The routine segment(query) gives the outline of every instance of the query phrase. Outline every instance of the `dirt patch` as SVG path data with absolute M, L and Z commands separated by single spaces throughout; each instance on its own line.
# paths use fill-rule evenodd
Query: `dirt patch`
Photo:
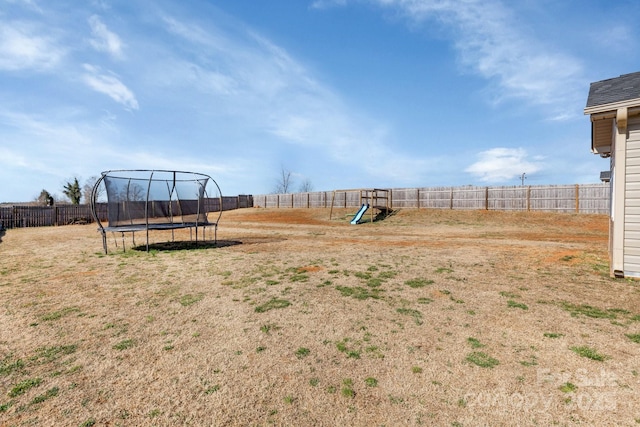
M 328 209 L 245 209 L 224 213 L 218 231 L 219 243 L 193 244 L 188 230 L 151 233 L 150 252 L 132 250 L 131 236 L 125 236 L 125 251 L 120 236 L 109 236 L 109 255 L 103 255 L 101 238 L 93 225 L 8 230 L 0 247 L 0 424 L 5 425 L 492 425 L 633 425 L 640 416 L 639 378 L 640 288 L 637 282 L 608 278 L 607 244 L 607 216 L 477 211 L 401 210 L 382 221 L 348 224 L 356 210 Z
M 316 209 L 312 210 L 284 209 L 267 209 L 255 208 L 241 214 L 237 215 L 239 211 L 229 212 L 231 219 L 235 218 L 245 222 L 265 223 L 276 224 L 291 224 L 314 225 L 325 225 L 328 221 L 329 211 L 323 209 L 321 210 Z M 322 216 L 326 216 L 328 220 L 323 220 L 319 213 L 322 212 Z M 228 217 L 225 214 L 225 219 Z

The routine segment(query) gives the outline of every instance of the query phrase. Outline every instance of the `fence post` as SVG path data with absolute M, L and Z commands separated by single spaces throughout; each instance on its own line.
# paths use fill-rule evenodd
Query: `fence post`
M 534 185 L 522 186 L 513 186 L 491 193 L 495 188 L 490 186 L 469 188 L 465 187 L 449 187 L 425 188 L 401 189 L 400 194 L 401 207 L 415 207 L 422 209 L 431 206 L 433 201 L 440 208 L 453 210 L 462 207 L 467 207 L 468 197 L 473 196 L 473 209 L 498 210 L 518 209 L 524 211 L 530 211 L 545 210 L 549 201 L 561 202 L 565 208 L 573 202 L 575 207 L 567 211 L 579 213 L 591 211 L 591 200 L 605 206 L 608 211 L 610 204 L 610 199 L 604 195 L 610 194 L 610 188 L 604 184 L 584 185 L 580 184 L 563 185 L 560 190 L 554 187 Z M 336 208 L 340 205 L 345 208 L 352 208 L 350 196 L 353 192 L 355 198 L 361 190 L 332 190 L 331 195 L 331 201 L 326 191 L 313 193 L 322 199 L 316 202 L 308 192 L 306 203 L 303 199 L 297 200 L 294 194 L 287 193 L 286 197 L 292 197 L 291 206 L 304 208 L 305 202 L 308 208 L 315 207 Z M 35 220 L 36 216 L 25 216 L 28 212 L 14 206 L 12 217 L 10 208 L 5 212 L 5 224 L 9 221 L 15 221 L 16 226 Z M 268 203 L 273 203 L 278 208 L 289 207 L 289 201 L 280 198 L 278 194 L 259 195 L 252 203 L 263 197 L 265 208 Z M 67 211 L 66 206 L 61 206 L 56 215 L 58 223 L 69 216 L 71 210 Z M 389 188 L 387 195 L 390 209 L 394 207 L 394 191 Z M 411 202 L 411 191 L 415 191 L 415 202 Z M 581 206 L 583 197 L 590 206 Z M 569 192 L 575 185 L 575 193 L 573 197 Z M 344 199 L 340 204 L 339 199 L 341 192 Z M 456 193 L 461 202 L 456 205 Z M 484 191 L 484 206 L 482 202 L 482 191 Z M 605 208 L 595 208 L 599 213 Z M 584 188 L 585 196 L 579 193 Z M 422 201 L 423 195 L 425 199 L 424 205 Z M 432 201 L 432 191 L 435 197 Z M 532 194 L 535 189 L 537 194 Z
M 485 210 L 489 210 L 489 187 L 485 187 Z

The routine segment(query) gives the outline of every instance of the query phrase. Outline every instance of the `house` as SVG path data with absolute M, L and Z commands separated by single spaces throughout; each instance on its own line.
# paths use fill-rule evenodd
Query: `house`
M 586 106 L 584 113 L 590 115 L 591 123 L 591 146 L 592 152 L 610 160 L 611 203 L 609 236 L 610 274 L 614 277 L 629 277 L 640 278 L 640 71 L 605 80 L 591 83 Z

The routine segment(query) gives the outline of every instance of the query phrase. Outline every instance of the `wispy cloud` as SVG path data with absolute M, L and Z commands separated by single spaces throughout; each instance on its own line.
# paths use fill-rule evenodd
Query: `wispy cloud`
M 198 63 L 189 63 L 180 58 L 171 59 L 168 73 L 156 77 L 166 84 L 182 85 L 188 82 L 199 91 L 224 95 L 225 108 L 251 125 L 263 130 L 280 141 L 295 145 L 325 147 L 335 156 L 339 157 L 346 140 L 360 145 L 370 131 L 370 127 L 357 124 L 353 119 L 355 114 L 348 111 L 339 95 L 321 83 L 298 61 L 284 49 L 254 31 L 236 25 L 234 37 L 229 37 L 219 29 L 208 31 L 192 23 L 188 25 L 173 17 L 164 19 L 167 31 L 189 42 L 190 51 L 207 51 L 208 57 Z M 359 135 L 356 142 L 352 135 Z
M 115 75 L 102 73 L 101 68 L 87 64 L 83 65 L 86 72 L 83 77 L 84 82 L 95 91 L 105 94 L 128 109 L 135 110 L 139 108 L 138 102 L 133 92 L 126 87 Z
M 628 25 L 624 22 L 606 19 L 600 22 L 594 28 L 590 28 L 590 32 L 587 36 L 587 42 L 591 46 L 595 46 L 599 51 L 608 52 L 613 57 L 623 55 L 628 56 L 627 53 L 637 51 L 638 42 L 637 27 Z
M 176 18 L 166 15 L 161 15 L 160 18 L 164 23 L 167 31 L 182 38 L 187 40 L 192 43 L 207 45 L 214 48 L 219 43 L 216 43 L 216 39 L 213 35 L 212 30 L 208 31 L 193 23 L 188 24 L 183 22 Z
M 268 156 L 279 162 L 278 158 L 295 158 L 298 149 L 305 159 L 312 151 L 317 161 L 308 167 L 317 168 L 317 162 L 336 162 L 342 165 L 353 165 L 353 152 L 361 152 L 366 147 L 367 161 L 352 166 L 353 175 L 368 176 L 373 173 L 382 180 L 415 179 L 416 171 L 424 169 L 424 164 L 401 151 L 388 146 L 388 136 L 383 119 L 368 117 L 366 113 L 351 105 L 341 95 L 318 79 L 299 59 L 292 56 L 286 49 L 251 29 L 233 24 L 233 35 L 220 28 L 205 29 L 192 22 L 186 23 L 173 16 L 163 18 L 166 31 L 184 40 L 182 48 L 194 53 L 191 57 L 199 58 L 197 52 L 207 52 L 207 57 L 186 63 L 183 56 L 172 58 L 168 66 L 156 67 L 164 72 L 153 79 L 167 85 L 189 85 L 197 92 L 209 93 L 222 98 L 225 112 L 232 114 L 230 118 L 245 128 L 252 128 L 261 134 L 262 141 L 245 143 L 244 151 L 248 157 L 262 151 L 267 143 L 271 147 Z M 398 165 L 397 168 L 378 168 L 382 163 Z M 287 165 L 294 173 L 299 165 Z M 219 107 L 214 114 L 219 114 Z
M 24 167 L 29 166 L 30 162 L 27 158 L 22 152 L 12 150 L 6 147 L 0 147 L 0 164 L 3 164 L 5 169 L 11 168 Z
M 457 182 L 461 177 L 496 182 L 513 180 L 523 172 L 528 174 L 552 167 L 521 149 L 478 147 L 479 157 L 468 160 L 452 148 L 445 148 L 437 159 L 419 141 L 426 128 L 438 131 L 437 126 L 406 128 L 399 111 L 382 112 L 355 91 L 340 89 L 321 77 L 336 72 L 348 82 L 352 76 L 316 54 L 312 49 L 298 56 L 268 36 L 278 29 L 263 33 L 207 1 L 179 3 L 168 1 L 153 2 L 152 8 L 134 9 L 102 0 L 89 0 L 71 11 L 54 2 L 13 0 L 17 11 L 0 11 L 0 72 L 4 70 L 0 94 L 10 105 L 0 106 L 0 176 L 37 176 L 68 176 L 70 167 L 88 177 L 107 165 L 114 168 L 160 167 L 221 173 L 227 191 L 269 191 L 260 187 L 283 164 L 294 173 L 321 182 L 321 187 L 421 185 L 435 180 Z M 499 0 L 307 0 L 312 9 L 368 4 L 382 14 L 391 13 L 414 31 L 438 25 L 438 36 L 447 36 L 466 73 L 481 77 L 486 82 L 485 89 L 474 80 L 466 86 L 489 94 L 492 102 L 521 101 L 518 105 L 541 105 L 555 117 L 561 117 L 578 89 L 579 108 L 583 107 L 582 64 L 558 48 L 548 48 L 525 23 L 516 28 L 511 3 Z M 610 42 L 624 38 L 627 33 L 619 29 Z M 277 39 L 286 41 L 291 33 L 283 32 Z M 392 74 L 380 85 L 394 84 Z M 122 110 L 136 111 L 134 121 Z M 461 174 L 460 163 L 470 166 Z M 47 10 L 37 14 L 36 4 Z M 492 146 L 510 146 L 496 141 Z
M 6 0 L 4 1 L 10 4 L 19 4 L 24 6 L 28 9 L 39 13 L 43 13 L 43 11 L 37 3 L 33 0 Z
M 21 70 L 30 70 L 41 71 L 49 69 L 57 65 L 65 53 L 63 48 L 61 48 L 53 37 L 45 35 L 34 26 L 28 23 L 22 22 L 18 22 L 0 21 L 0 70 L 14 71 Z
M 472 174 L 481 181 L 486 182 L 497 183 L 511 181 L 523 173 L 531 174 L 540 171 L 542 168 L 541 158 L 537 157 L 529 160 L 526 150 L 522 148 L 494 148 L 482 152 L 478 154 L 478 161 L 465 169 L 465 172 Z
M 347 0 L 316 0 L 311 3 L 311 8 L 316 9 L 325 9 L 330 7 L 339 6 L 343 6 L 347 4 Z
M 123 44 L 119 36 L 108 29 L 106 25 L 103 23 L 97 15 L 92 15 L 88 20 L 93 37 L 90 39 L 90 43 L 96 50 L 106 52 L 114 58 L 119 59 L 123 56 Z
M 586 83 L 581 62 L 569 54 L 543 44 L 535 35 L 521 28 L 523 20 L 516 17 L 513 10 L 499 0 L 369 0 L 381 6 L 398 10 L 415 25 L 427 25 L 425 21 L 434 21 L 442 25 L 458 52 L 461 63 L 465 68 L 489 80 L 493 102 L 497 103 L 510 99 L 520 99 L 529 103 L 545 107 L 552 119 L 564 119 L 581 113 L 575 109 L 576 100 L 582 100 Z
M 95 132 L 74 121 L 75 112 L 71 111 L 56 112 L 49 115 L 39 115 L 34 113 L 16 112 L 5 109 L 0 109 L 0 139 L 6 142 L 0 153 L 0 169 L 5 173 L 20 176 L 27 180 L 32 180 L 37 176 L 64 176 L 70 174 L 70 169 L 74 172 L 84 172 L 85 168 L 90 169 L 94 160 L 96 149 L 93 143 Z M 64 162 L 56 161 L 57 156 L 64 156 Z M 28 153 L 24 149 L 25 145 L 29 147 Z
M 64 140 L 70 143 L 86 142 L 85 138 L 80 134 L 75 126 L 60 123 L 60 117 L 56 117 L 50 116 L 46 117 L 32 113 L 9 111 L 7 108 L 0 110 L 0 120 L 3 130 L 14 129 L 22 134 L 34 136 L 39 140 L 59 141 Z

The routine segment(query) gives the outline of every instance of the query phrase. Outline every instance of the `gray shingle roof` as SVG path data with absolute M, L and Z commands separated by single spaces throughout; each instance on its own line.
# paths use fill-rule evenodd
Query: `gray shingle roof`
M 606 104 L 625 101 L 637 98 L 640 98 L 640 72 L 633 73 L 622 75 L 618 77 L 591 83 L 586 108 Z

